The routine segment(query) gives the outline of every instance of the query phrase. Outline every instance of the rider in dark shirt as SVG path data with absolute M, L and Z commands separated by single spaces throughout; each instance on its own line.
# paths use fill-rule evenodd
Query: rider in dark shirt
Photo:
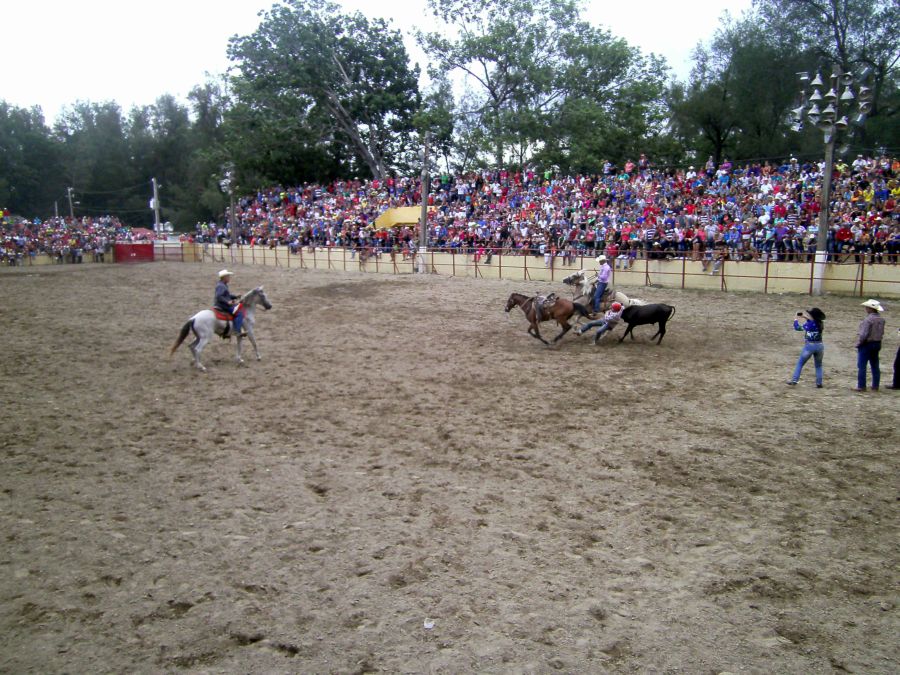
M 235 333 L 239 333 L 242 325 L 243 313 L 241 312 L 236 313 L 238 306 L 237 300 L 240 296 L 231 293 L 227 285 L 230 281 L 233 273 L 224 268 L 218 274 L 219 280 L 216 286 L 214 304 L 216 308 L 233 316 L 233 325 Z

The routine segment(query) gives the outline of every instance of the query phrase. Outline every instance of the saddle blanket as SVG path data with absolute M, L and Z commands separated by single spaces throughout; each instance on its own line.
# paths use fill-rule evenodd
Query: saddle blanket
M 233 315 L 220 309 L 216 307 L 210 308 L 214 312 L 216 319 L 224 321 L 231 321 L 235 318 Z M 244 309 L 243 305 L 238 304 L 238 313 L 244 313 Z

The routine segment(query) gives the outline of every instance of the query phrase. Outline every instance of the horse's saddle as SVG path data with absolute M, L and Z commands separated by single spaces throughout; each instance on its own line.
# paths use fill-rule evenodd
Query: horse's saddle
M 222 340 L 231 338 L 232 324 L 236 316 L 217 307 L 211 307 L 216 319 L 226 322 L 225 328 L 221 335 Z M 237 307 L 236 313 L 242 315 L 245 313 L 245 309 L 243 305 L 239 303 Z
M 555 304 L 558 298 L 558 296 L 552 291 L 548 296 L 537 295 L 534 302 L 536 318 L 538 322 L 544 320 L 545 315 Z
M 216 319 L 228 322 L 233 321 L 234 317 L 232 313 L 225 311 L 217 307 L 211 307 Z M 239 303 L 237 312 L 243 313 L 245 311 L 243 305 Z

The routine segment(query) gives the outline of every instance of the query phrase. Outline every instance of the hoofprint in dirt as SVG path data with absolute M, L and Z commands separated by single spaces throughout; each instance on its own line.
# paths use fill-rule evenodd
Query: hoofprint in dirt
M 654 327 L 638 327 L 636 340 L 616 343 L 622 327 L 598 345 L 570 334 L 550 349 L 525 334 L 524 315 L 502 312 L 510 292 L 564 291 L 549 284 L 240 267 L 231 285 L 239 292 L 263 284 L 275 307 L 256 326 L 264 361 L 234 366 L 231 345 L 216 341 L 205 352 L 209 373 L 192 370 L 188 353 L 165 355 L 185 317 L 212 300 L 216 268 L 202 265 L 60 267 L 0 274 L 4 325 L 0 500 L 4 545 L 0 561 L 0 672 L 148 672 L 181 668 L 199 672 L 896 672 L 898 660 L 897 425 L 900 400 L 893 392 L 854 394 L 854 331 L 864 313 L 857 298 L 816 299 L 826 313 L 825 388 L 816 390 L 810 362 L 797 388 L 784 385 L 802 345 L 790 322 L 810 298 L 631 289 L 642 298 L 678 308 L 661 347 L 648 341 Z M 889 308 L 883 357 L 889 372 L 898 320 Z

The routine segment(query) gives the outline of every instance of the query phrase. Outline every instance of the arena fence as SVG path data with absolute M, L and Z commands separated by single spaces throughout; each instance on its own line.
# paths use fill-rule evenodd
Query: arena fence
M 613 271 L 612 283 L 627 286 L 647 286 L 709 290 L 812 294 L 814 262 L 708 260 L 639 258 L 632 261 L 618 259 L 610 261 Z M 291 250 L 287 247 L 228 246 L 219 244 L 175 243 L 156 242 L 155 260 L 186 262 L 218 262 L 226 265 L 247 264 L 300 269 L 315 269 L 383 274 L 414 274 L 417 270 L 416 259 L 398 252 L 365 252 L 339 247 L 307 247 Z M 568 259 L 558 256 L 538 256 L 506 253 L 478 254 L 446 249 L 428 249 L 426 256 L 427 269 L 430 273 L 461 277 L 558 282 L 579 269 L 597 270 L 594 254 L 578 255 Z M 827 264 L 823 285 L 825 292 L 848 295 L 882 297 L 900 297 L 900 266 L 896 260 L 877 262 L 870 258 L 850 256 L 841 262 Z

